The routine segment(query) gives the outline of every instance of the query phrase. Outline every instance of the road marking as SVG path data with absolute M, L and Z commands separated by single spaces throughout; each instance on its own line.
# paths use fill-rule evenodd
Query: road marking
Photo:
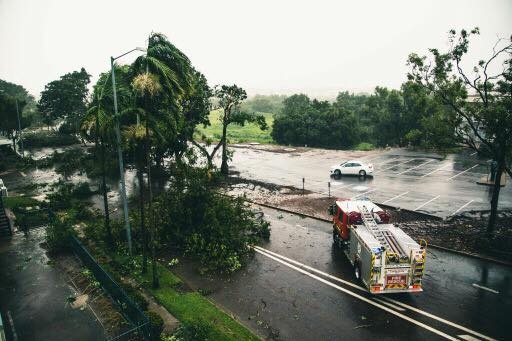
M 256 248 L 255 251 L 286 266 L 299 272 L 305 275 L 345 293 L 367 303 L 390 313 L 436 334 L 445 338 L 449 340 L 459 341 L 458 339 L 441 331 L 416 320 L 385 306 L 374 301 L 342 287 L 326 280 L 320 277 L 300 268 L 290 264 L 278 258 L 264 252 Z
M 467 206 L 473 202 L 475 200 L 470 200 L 470 201 L 463 205 L 458 209 L 451 214 L 450 216 L 453 216 L 454 215 Z
M 470 170 L 478 166 L 478 164 L 477 164 L 473 166 L 453 176 L 448 179 L 449 180 L 451 180 L 456 177 L 464 173 L 465 173 Z
M 400 175 L 408 172 L 412 170 L 425 165 L 431 162 L 435 161 L 436 160 L 432 160 L 428 161 L 424 163 L 411 168 L 401 172 L 396 175 Z
M 14 323 L 12 317 L 11 312 L 8 310 L 7 312 L 9 323 L 10 324 L 13 338 L 13 341 L 17 341 L 18 339 L 17 333 L 16 332 Z
M 475 152 L 471 154 L 469 155 L 472 156 L 473 156 L 477 154 L 479 152 Z
M 497 341 L 497 340 L 455 323 L 414 307 L 406 304 L 387 297 L 382 296 L 382 299 L 394 304 L 423 315 L 466 332 L 474 335 L 489 341 Z M 311 267 L 282 255 L 260 247 L 258 246 L 254 246 L 252 247 L 270 255 L 273 255 L 293 264 L 296 264 L 298 267 L 306 269 L 314 272 L 341 283 L 345 284 L 355 289 L 362 291 L 367 292 L 367 290 L 358 285 L 334 276 L 319 270 Z
M 429 203 L 439 198 L 441 196 L 439 195 L 435 197 L 422 204 L 414 209 L 414 211 L 416 211 Z
M 386 297 L 382 298 L 387 301 L 398 305 L 423 315 L 429 317 L 438 321 L 456 328 L 486 340 L 491 341 L 497 341 L 497 340 L 488 336 L 482 334 L 470 329 L 447 320 L 419 309 L 393 299 Z
M 452 163 L 448 164 L 447 164 L 433 171 L 422 176 L 420 177 L 425 177 L 434 173 L 445 168 L 450 165 L 452 165 Z
M 374 165 L 378 165 L 387 163 L 400 159 L 399 156 L 398 158 L 390 159 L 387 160 L 379 163 L 375 163 Z
M 400 194 L 394 197 L 383 202 L 381 203 L 384 204 L 400 197 L 410 192 L 408 191 L 405 192 Z
M 382 300 L 378 298 L 374 298 L 372 299 L 380 303 L 390 307 L 396 310 L 404 312 L 406 309 L 400 307 L 392 304 L 388 302 Z
M 469 341 L 479 341 L 481 340 L 470 335 L 462 334 L 463 335 L 458 335 L 456 336 L 464 340 Z
M 491 292 L 495 294 L 499 294 L 499 291 L 497 291 L 493 289 L 491 289 L 487 287 L 479 285 L 475 283 L 473 283 L 472 286 L 485 290 Z
M 374 173 L 377 173 L 390 169 L 403 164 L 407 163 L 411 161 L 416 160 L 414 157 L 413 159 L 411 159 L 407 161 L 393 165 L 393 166 L 386 168 L 383 169 L 376 172 Z
M 370 190 L 355 196 L 350 198 L 350 199 L 354 199 L 356 198 L 375 191 L 378 189 L 373 189 L 371 190 Z
M 20 171 L 20 174 L 24 177 L 26 177 L 26 174 L 24 172 Z

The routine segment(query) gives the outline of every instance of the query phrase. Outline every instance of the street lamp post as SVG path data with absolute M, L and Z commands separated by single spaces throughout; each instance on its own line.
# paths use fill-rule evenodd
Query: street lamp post
M 121 182 L 121 198 L 123 202 L 124 217 L 126 233 L 127 237 L 129 254 L 132 255 L 132 248 L 131 231 L 128 214 L 128 209 L 126 193 L 125 177 L 124 172 L 123 158 L 121 144 L 120 123 L 119 125 L 118 109 L 116 88 L 115 75 L 115 60 L 124 56 L 134 51 L 141 51 L 145 52 L 145 49 L 137 47 L 117 57 L 111 57 L 111 71 L 113 91 L 115 119 L 116 119 L 115 131 L 117 143 L 117 148 L 119 165 Z
M 24 156 L 24 150 L 22 137 L 22 133 L 20 119 L 18 104 L 18 102 L 17 98 L 15 98 L 16 106 L 17 118 L 18 122 L 18 126 L 19 138 L 21 145 L 21 151 L 22 159 Z

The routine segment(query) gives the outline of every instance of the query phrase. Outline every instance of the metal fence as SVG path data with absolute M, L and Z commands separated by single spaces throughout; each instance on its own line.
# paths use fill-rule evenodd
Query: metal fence
M 147 341 L 151 341 L 151 329 L 149 319 L 144 313 L 129 297 L 125 292 L 109 274 L 105 271 L 77 238 L 73 236 L 71 239 L 71 245 L 74 251 L 84 264 L 93 274 L 96 279 L 101 285 L 105 291 L 112 299 L 119 308 L 121 312 L 126 319 L 131 324 L 132 328 L 124 333 L 108 340 L 131 340 L 136 336 Z

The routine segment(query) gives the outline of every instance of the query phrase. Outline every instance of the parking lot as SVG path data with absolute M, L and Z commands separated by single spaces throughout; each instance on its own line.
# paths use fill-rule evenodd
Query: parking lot
M 289 185 L 302 188 L 304 179 L 304 189 L 327 196 L 330 182 L 330 196 L 348 198 L 368 197 L 374 202 L 428 214 L 444 218 L 467 211 L 478 210 L 488 210 L 490 206 L 491 187 L 477 184 L 477 180 L 487 176 L 487 159 L 481 159 L 469 149 L 457 154 L 452 154 L 445 157 L 436 154 L 417 152 L 400 149 L 366 152 L 332 151 L 313 149 L 284 153 L 243 148 L 236 148 L 232 164 L 242 177 L 283 185 Z M 374 164 L 374 176 L 363 178 L 351 176 L 343 176 L 339 178 L 330 178 L 330 167 L 351 159 L 357 159 Z M 500 193 L 499 208 L 512 208 L 512 191 L 509 177 Z

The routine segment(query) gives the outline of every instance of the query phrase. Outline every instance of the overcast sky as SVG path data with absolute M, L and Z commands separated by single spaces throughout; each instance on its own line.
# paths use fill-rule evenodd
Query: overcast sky
M 205 74 L 211 85 L 237 83 L 250 93 L 284 93 L 303 92 L 317 96 L 332 96 L 341 90 L 371 92 L 376 85 L 398 87 L 405 80 L 407 55 L 411 52 L 425 52 L 428 47 L 446 48 L 448 29 L 480 27 L 482 35 L 472 43 L 472 57 L 476 60 L 488 56 L 497 37 L 509 37 L 512 33 L 512 0 L 440 0 L 416 1 L 412 0 L 346 1 L 303 0 L 203 1 L 188 0 L 184 1 L 40 0 L 0 0 L 0 78 L 22 85 L 37 97 L 45 84 L 68 72 L 84 67 L 96 80 L 99 73 L 109 68 L 109 57 L 146 44 L 148 35 L 153 31 L 163 33 L 190 58 L 195 67 Z M 121 58 L 122 63 L 130 63 L 135 55 Z

